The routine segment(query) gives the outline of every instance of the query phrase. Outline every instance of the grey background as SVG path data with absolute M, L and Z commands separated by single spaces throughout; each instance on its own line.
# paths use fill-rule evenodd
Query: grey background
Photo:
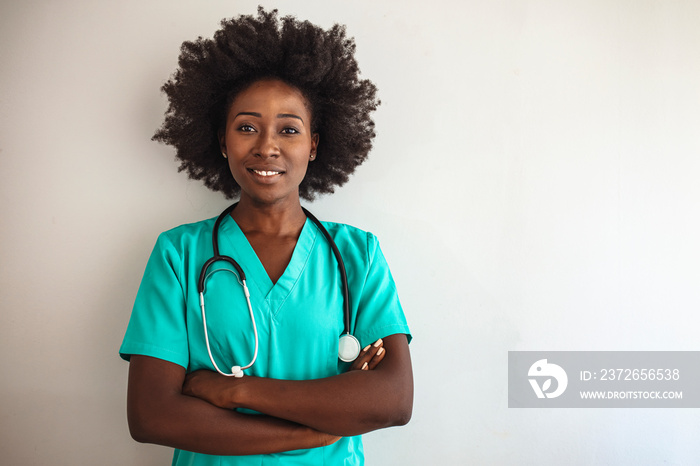
M 507 352 L 514 350 L 697 350 L 700 321 L 700 137 L 700 2 L 693 0 L 492 0 L 379 1 L 127 0 L 5 0 L 0 2 L 0 374 L 0 452 L 7 465 L 169 465 L 171 449 L 134 443 L 127 430 L 125 404 L 128 365 L 116 355 L 146 262 L 158 234 L 177 225 L 216 216 L 229 202 L 178 172 L 172 149 L 149 141 L 167 105 L 158 89 L 175 68 L 181 41 L 212 36 L 222 18 L 255 11 L 258 3 L 327 27 L 341 21 L 356 40 L 362 74 L 377 84 L 382 104 L 376 114 L 377 139 L 369 159 L 343 188 L 306 206 L 320 219 L 348 223 L 376 233 L 392 270 L 414 337 L 411 347 L 416 385 L 413 419 L 408 425 L 365 435 L 367 465 L 624 465 L 700 463 L 700 423 L 695 409 L 508 409 Z

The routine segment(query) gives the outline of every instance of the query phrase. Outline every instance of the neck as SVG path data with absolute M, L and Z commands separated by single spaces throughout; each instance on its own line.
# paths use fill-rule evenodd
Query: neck
M 275 236 L 284 235 L 298 235 L 304 225 L 306 218 L 298 198 L 294 201 L 271 204 L 265 204 L 259 203 L 247 197 L 242 196 L 236 208 L 232 211 L 231 216 L 237 223 L 244 233 L 258 233 Z

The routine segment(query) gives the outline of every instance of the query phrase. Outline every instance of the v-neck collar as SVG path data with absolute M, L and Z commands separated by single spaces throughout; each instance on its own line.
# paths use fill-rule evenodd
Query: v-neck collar
M 305 268 L 317 236 L 317 230 L 307 217 L 296 244 L 290 261 L 281 277 L 273 283 L 250 243 L 235 220 L 228 214 L 220 226 L 219 240 L 224 246 L 222 253 L 227 255 L 227 251 L 232 251 L 231 257 L 238 261 L 246 274 L 248 287 L 252 293 L 259 293 L 259 296 L 263 296 L 274 315 L 276 313 L 295 287 Z

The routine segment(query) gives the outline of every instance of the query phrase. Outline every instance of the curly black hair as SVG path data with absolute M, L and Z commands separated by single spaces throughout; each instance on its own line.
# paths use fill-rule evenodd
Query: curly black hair
M 246 15 L 221 21 L 222 28 L 215 33 L 213 39 L 199 39 L 182 43 L 178 68 L 162 88 L 170 101 L 162 127 L 153 135 L 153 140 L 175 146 L 180 163 L 179 171 L 186 171 L 191 179 L 202 180 L 209 189 L 223 192 L 228 199 L 240 194 L 240 187 L 231 175 L 227 162 L 221 155 L 218 133 L 225 127 L 228 109 L 238 93 L 260 78 L 276 78 L 300 90 L 309 103 L 312 116 L 311 130 L 320 136 L 316 160 L 308 166 L 306 175 L 299 188 L 300 196 L 311 201 L 316 194 L 329 193 L 346 182 L 357 166 L 366 160 L 374 135 L 374 123 L 369 114 L 381 103 L 376 97 L 377 87 L 369 80 L 359 78 L 359 68 L 354 57 L 355 45 L 353 38 L 346 38 L 344 26 L 336 24 L 327 31 L 306 21 L 299 21 L 291 15 L 278 19 L 276 10 L 266 12 L 259 6 L 257 17 Z

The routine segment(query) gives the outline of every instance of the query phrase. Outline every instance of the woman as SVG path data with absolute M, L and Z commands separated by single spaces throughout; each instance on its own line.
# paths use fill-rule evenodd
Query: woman
M 231 212 L 222 214 L 216 233 L 214 219 L 181 226 L 160 235 L 147 266 L 120 354 L 129 361 L 128 414 L 130 431 L 136 440 L 176 447 L 173 464 L 364 464 L 360 434 L 408 422 L 412 408 L 412 375 L 408 344 L 410 336 L 390 272 L 374 235 L 346 225 L 324 222 L 322 227 L 308 219 L 299 198 L 312 199 L 316 193 L 332 193 L 367 156 L 374 133 L 369 113 L 376 108 L 375 86 L 359 78 L 353 43 L 337 25 L 327 31 L 289 17 L 281 19 L 260 9 L 257 17 L 245 16 L 225 21 L 213 39 L 183 43 L 179 69 L 163 88 L 171 101 L 164 124 L 153 139 L 176 146 L 182 170 L 229 197 L 240 198 Z M 342 279 L 330 241 L 324 237 L 323 226 L 337 246 L 347 271 L 350 330 L 364 348 L 346 364 L 338 359 L 338 336 L 344 332 Z M 214 255 L 213 237 L 217 238 L 219 253 L 240 262 L 250 293 L 250 310 L 246 305 L 243 277 L 228 261 L 218 259 L 202 273 L 203 264 Z

